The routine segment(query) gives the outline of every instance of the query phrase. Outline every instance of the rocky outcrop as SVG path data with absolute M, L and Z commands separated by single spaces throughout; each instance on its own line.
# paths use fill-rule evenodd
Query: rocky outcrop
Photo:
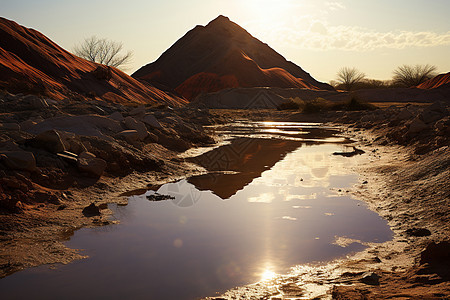
M 61 101 L 68 97 L 76 97 L 85 101 L 93 99 L 102 100 L 118 103 L 141 103 L 158 104 L 163 103 L 173 106 L 183 105 L 186 101 L 175 96 L 169 95 L 154 87 L 141 82 L 129 76 L 116 68 L 108 67 L 85 60 L 70 53 L 60 47 L 38 31 L 25 27 L 4 18 L 0 18 L 0 88 L 5 89 L 13 93 L 23 93 L 37 95 L 41 97 L 30 96 L 25 100 L 29 106 L 39 110 L 48 108 L 49 102 L 45 97 Z

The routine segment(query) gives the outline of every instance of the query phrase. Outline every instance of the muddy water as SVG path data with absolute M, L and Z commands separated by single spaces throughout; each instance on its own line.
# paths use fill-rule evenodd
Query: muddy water
M 51 270 L 42 267 L 17 273 L 0 280 L 0 294 L 2 299 L 81 299 L 193 299 L 214 294 L 236 286 L 250 283 L 288 272 L 291 267 L 309 262 L 330 260 L 363 249 L 365 242 L 383 242 L 391 238 L 391 232 L 385 221 L 359 201 L 348 196 L 347 190 L 358 181 L 358 175 L 349 171 L 352 164 L 367 162 L 365 155 L 350 158 L 333 155 L 333 152 L 346 151 L 349 141 L 339 137 L 334 129 L 322 128 L 316 124 L 282 123 L 269 123 L 261 124 L 240 123 L 215 129 L 229 138 L 229 143 L 190 160 L 204 167 L 210 173 L 161 186 L 140 196 L 131 197 L 128 206 L 110 206 L 120 224 L 92 229 L 83 229 L 76 232 L 67 245 L 74 248 L 84 249 L 83 253 L 91 258 Z M 159 195 L 170 195 L 169 199 L 159 201 Z

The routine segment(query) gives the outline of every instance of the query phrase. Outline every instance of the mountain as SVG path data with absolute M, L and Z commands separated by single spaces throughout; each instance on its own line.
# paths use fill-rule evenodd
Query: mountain
M 131 76 L 153 84 L 158 87 L 169 90 L 174 90 L 191 101 L 202 92 L 213 92 L 232 87 L 264 87 L 299 88 L 334 90 L 330 85 L 318 82 L 302 69 L 293 63 L 288 61 L 266 44 L 255 38 L 237 24 L 230 21 L 227 17 L 219 16 L 205 26 L 197 26 L 187 33 L 166 51 L 155 62 L 145 65 L 138 70 Z
M 444 74 L 440 74 L 431 79 L 428 80 L 417 86 L 417 88 L 424 89 L 432 89 L 437 88 L 450 87 L 450 72 Z
M 0 89 L 5 89 L 13 93 L 29 93 L 49 97 L 56 100 L 60 100 L 69 96 L 84 99 L 101 99 L 114 102 L 125 103 L 133 102 L 140 103 L 165 103 L 173 105 L 185 104 L 185 100 L 170 95 L 146 83 L 142 83 L 117 69 L 104 66 L 79 58 L 60 47 L 38 31 L 21 26 L 15 22 L 0 17 Z

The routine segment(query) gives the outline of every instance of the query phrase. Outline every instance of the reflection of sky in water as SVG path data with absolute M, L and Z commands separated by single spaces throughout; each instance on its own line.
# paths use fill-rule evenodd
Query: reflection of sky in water
M 63 293 L 66 299 L 86 299 L 86 291 L 90 298 L 128 299 L 190 299 L 209 295 L 240 285 L 270 278 L 275 274 L 288 272 L 290 267 L 307 262 L 328 260 L 362 249 L 362 245 L 354 242 L 336 243 L 336 237 L 345 237 L 350 241 L 384 241 L 390 238 L 391 232 L 384 221 L 358 201 L 333 193 L 332 188 L 349 188 L 358 177 L 354 174 L 350 174 L 343 169 L 363 158 L 347 158 L 331 155 L 335 151 L 341 151 L 343 146 L 327 144 L 312 146 L 303 146 L 292 152 L 242 189 L 236 191 L 225 201 L 209 190 L 199 190 L 186 180 L 162 186 L 158 192 L 172 195 L 176 199 L 150 203 L 144 196 L 131 197 L 128 205 L 124 207 L 114 207 L 115 215 L 122 224 L 100 228 L 78 230 L 68 243 L 70 247 L 83 249 L 90 259 L 81 261 L 50 271 L 43 267 L 15 274 L 0 281 L 1 295 L 27 298 L 30 294 L 46 299 L 60 299 Z

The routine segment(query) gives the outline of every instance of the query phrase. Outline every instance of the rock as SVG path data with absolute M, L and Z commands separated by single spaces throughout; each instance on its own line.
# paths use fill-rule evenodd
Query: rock
M 146 124 L 155 128 L 162 128 L 162 126 L 161 125 L 153 114 L 147 114 L 142 118 L 142 122 L 144 122 Z
M 401 121 L 404 120 L 412 119 L 413 118 L 413 114 L 406 108 L 405 108 L 400 111 L 400 112 L 396 117 L 396 119 Z
M 91 73 L 96 79 L 101 80 L 109 81 L 112 77 L 112 71 L 110 67 L 104 65 L 100 65 L 93 71 Z
M 29 104 L 31 108 L 39 110 L 41 109 L 48 108 L 49 106 L 46 100 L 42 99 L 37 96 L 33 95 L 29 95 L 22 98 L 22 102 Z
M 62 140 L 59 134 L 56 130 L 48 130 L 37 135 L 31 142 L 33 147 L 45 149 L 50 152 L 53 153 L 57 153 L 65 151 L 66 149 Z
M 32 172 L 36 170 L 36 161 L 33 153 L 25 151 L 2 151 L 0 154 L 2 158 L 1 159 L 8 168 L 18 170 L 24 170 Z
M 430 236 L 431 234 L 431 233 L 428 229 L 422 228 L 411 228 L 406 230 L 406 234 L 412 236 L 419 237 Z
M 361 279 L 359 280 L 362 282 L 369 285 L 379 285 L 379 282 L 380 276 L 375 273 L 371 272 L 367 272 L 363 274 Z
M 71 138 L 67 140 L 68 146 L 69 144 L 68 150 L 76 154 L 79 154 L 83 152 L 87 152 L 87 148 L 86 147 L 79 139 L 75 138 Z
M 118 134 L 119 137 L 125 139 L 128 143 L 132 144 L 136 143 L 139 139 L 139 135 L 137 131 L 138 130 L 124 130 Z
M 419 114 L 419 118 L 426 124 L 429 124 L 434 122 L 442 118 L 444 116 L 440 113 L 435 111 L 428 110 L 426 110 Z
M 9 130 L 18 130 L 16 131 L 20 130 L 20 128 L 19 124 L 15 123 L 1 123 L 0 125 L 0 129 Z
M 60 203 L 60 202 L 56 195 L 52 194 L 51 192 L 43 191 L 35 191 L 33 195 L 34 201 L 34 202 L 41 203 L 49 203 L 57 205 L 61 204 Z
M 81 115 L 79 116 L 64 116 L 47 119 L 33 126 L 28 132 L 35 134 L 38 134 L 45 131 L 53 129 L 60 131 L 73 133 L 78 135 L 95 136 L 105 139 L 112 140 L 112 139 L 109 135 L 117 133 L 123 130 L 123 129 L 119 122 L 103 116 L 95 115 Z
M 38 124 L 32 120 L 27 120 L 22 122 L 18 125 L 20 125 L 20 129 L 24 131 L 28 130 L 29 129 L 35 125 Z
M 143 117 L 144 116 L 146 112 L 145 110 L 145 106 L 141 106 L 137 107 L 130 111 L 129 114 L 131 116 L 135 116 L 139 118 Z
M 411 134 L 418 133 L 424 130 L 428 129 L 428 127 L 421 119 L 417 117 L 415 118 L 414 118 L 409 126 L 408 134 Z
M 144 123 L 140 121 L 135 120 L 134 118 L 129 116 L 124 119 L 124 124 L 126 128 L 131 130 L 135 130 L 138 132 L 139 138 L 140 140 L 144 140 L 148 135 L 148 132 L 146 127 Z
M 420 264 L 428 263 L 432 265 L 436 265 L 446 263 L 450 262 L 450 242 L 448 241 L 437 242 L 431 242 L 422 252 L 420 258 Z
M 448 116 L 443 118 L 442 119 L 437 121 L 434 126 L 435 128 L 435 129 L 439 135 L 450 135 L 450 117 Z
M 159 140 L 158 136 L 156 134 L 150 133 L 149 134 L 147 140 L 152 143 L 157 143 Z
M 83 152 L 78 156 L 77 163 L 78 168 L 81 172 L 85 172 L 88 173 L 97 177 L 100 177 L 103 173 L 107 166 L 107 164 L 105 160 L 98 158 L 93 154 L 89 152 Z
M 119 112 L 116 112 L 112 113 L 109 117 L 110 119 L 115 120 L 120 122 L 124 120 L 124 119 L 123 115 Z
M 77 165 L 78 161 L 77 155 L 74 153 L 67 151 L 63 151 L 65 152 L 59 153 L 56 155 L 65 161 L 71 164 L 76 165 Z
M 97 216 L 101 215 L 99 207 L 97 206 L 93 203 L 89 204 L 91 205 L 85 207 L 82 211 L 83 215 L 87 217 L 90 217 Z

